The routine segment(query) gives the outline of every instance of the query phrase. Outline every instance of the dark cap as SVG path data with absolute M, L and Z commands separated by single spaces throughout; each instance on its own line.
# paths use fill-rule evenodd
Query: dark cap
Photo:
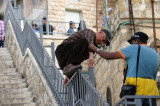
M 135 39 L 138 39 L 142 41 L 147 41 L 149 37 L 148 36 L 148 35 L 142 32 L 138 32 L 134 34 L 128 41 L 131 45 L 131 41 Z
M 106 39 L 107 37 L 108 42 L 106 42 L 106 46 L 109 46 L 110 44 L 111 34 L 108 30 L 104 29 L 100 30 L 103 31 L 106 35 Z

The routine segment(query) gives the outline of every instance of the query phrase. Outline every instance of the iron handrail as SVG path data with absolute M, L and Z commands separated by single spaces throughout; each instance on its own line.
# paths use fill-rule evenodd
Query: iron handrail
M 13 27 L 13 29 L 15 33 L 19 46 L 23 55 L 24 55 L 26 49 L 29 48 L 34 56 L 45 78 L 46 79 L 49 86 L 59 105 L 64 106 L 66 105 L 65 101 L 65 97 L 62 97 L 62 95 L 63 93 L 58 91 L 53 83 L 54 81 L 58 81 L 61 80 L 61 82 L 62 83 L 56 82 L 57 87 L 58 86 L 62 85 L 63 76 L 62 76 L 60 72 L 55 68 L 56 66 L 54 65 L 52 60 L 48 54 L 48 53 L 41 44 L 38 39 L 34 32 L 32 30 L 30 26 L 26 21 L 25 26 L 25 27 L 22 33 L 20 26 L 19 28 L 19 26 L 18 22 L 14 14 L 13 9 L 10 3 L 11 2 L 8 2 L 7 7 L 5 13 L 5 20 L 4 18 L 5 24 L 5 30 L 6 32 L 7 24 L 8 20 L 10 20 Z M 45 66 L 44 62 L 46 58 L 49 63 L 50 63 L 50 66 L 52 66 L 52 69 L 48 69 L 48 71 L 45 67 Z M 59 79 L 55 79 L 53 82 L 53 79 L 49 78 L 52 76 L 53 78 L 53 73 L 55 74 L 54 77 L 55 76 Z M 51 70 L 51 72 L 54 68 L 54 70 L 49 76 L 49 70 Z M 64 93 L 66 91 L 63 89 L 66 89 L 63 85 L 62 89 Z M 38 46 L 41 51 L 40 53 L 37 49 L 37 46 Z M 31 39 L 32 37 L 34 41 L 32 42 L 30 41 Z M 35 44 L 35 42 L 39 44 L 35 46 L 33 43 Z M 28 33 L 25 33 L 26 32 Z M 45 56 L 47 57 L 44 57 Z
M 120 106 L 122 104 L 128 104 L 127 102 L 131 103 L 130 104 L 135 104 L 133 105 L 140 106 L 141 104 L 141 103 L 136 101 L 137 100 L 141 101 L 143 99 L 160 99 L 160 96 L 149 96 L 135 95 L 127 95 L 129 96 L 125 96 L 118 101 L 118 102 L 113 105 L 116 106 Z M 133 99 L 134 101 L 127 101 L 127 99 Z M 150 104 L 151 106 L 151 103 Z

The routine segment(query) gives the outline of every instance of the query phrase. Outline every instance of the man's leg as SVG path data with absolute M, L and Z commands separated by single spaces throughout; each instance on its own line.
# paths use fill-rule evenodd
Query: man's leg
M 150 106 L 149 101 L 149 99 L 142 99 L 142 106 Z M 152 106 L 157 106 L 156 99 L 152 99 Z
M 88 43 L 87 39 L 83 38 L 78 40 L 77 40 L 72 47 L 72 51 L 69 56 L 68 58 L 64 72 L 65 75 L 69 75 L 69 76 L 73 74 L 78 70 L 76 69 L 82 68 L 80 64 L 82 64 L 80 63 L 84 61 L 82 60 L 85 60 L 89 58 Z

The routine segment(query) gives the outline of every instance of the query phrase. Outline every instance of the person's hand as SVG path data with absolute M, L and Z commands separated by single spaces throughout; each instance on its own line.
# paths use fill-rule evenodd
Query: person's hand
M 65 85 L 69 80 L 68 76 L 67 75 L 63 82 L 63 85 Z

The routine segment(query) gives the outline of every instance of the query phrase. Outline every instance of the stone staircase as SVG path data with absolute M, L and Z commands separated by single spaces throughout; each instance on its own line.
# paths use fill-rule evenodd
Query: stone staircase
M 13 64 L 13 61 L 9 52 L 7 49 L 8 48 L 0 48 L 0 106 L 36 106 L 36 104 L 33 100 L 32 92 L 29 91 L 29 88 L 27 88 L 27 83 L 26 83 L 24 78 L 23 80 L 21 76 L 17 71 L 16 73 L 16 69 Z

